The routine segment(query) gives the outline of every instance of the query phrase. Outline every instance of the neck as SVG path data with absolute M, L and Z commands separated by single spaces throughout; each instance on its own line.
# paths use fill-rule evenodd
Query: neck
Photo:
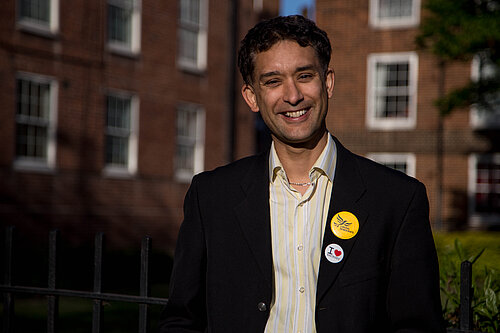
M 309 142 L 307 145 L 291 145 L 281 142 L 273 137 L 274 145 L 278 156 L 289 179 L 289 181 L 299 183 L 309 182 L 309 171 L 315 162 L 321 154 L 327 143 L 328 138 L 328 134 L 326 131 L 313 142 Z

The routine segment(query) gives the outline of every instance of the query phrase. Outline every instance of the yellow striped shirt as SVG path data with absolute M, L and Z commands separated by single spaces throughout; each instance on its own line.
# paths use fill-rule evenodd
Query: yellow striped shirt
M 315 314 L 316 288 L 320 262 L 322 242 L 328 211 L 336 163 L 336 149 L 334 141 L 329 133 L 327 145 L 309 172 L 310 181 L 313 183 L 303 196 L 289 184 L 288 179 L 275 150 L 273 142 L 269 159 L 270 177 L 270 211 L 273 263 L 274 291 L 269 318 L 266 325 L 265 332 L 297 332 L 305 333 L 316 332 L 315 323 Z

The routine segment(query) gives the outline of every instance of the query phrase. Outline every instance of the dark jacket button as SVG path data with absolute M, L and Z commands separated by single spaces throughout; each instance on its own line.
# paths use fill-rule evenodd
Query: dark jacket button
M 262 312 L 266 311 L 267 310 L 267 306 L 264 302 L 260 302 L 259 304 L 258 302 L 258 310 Z

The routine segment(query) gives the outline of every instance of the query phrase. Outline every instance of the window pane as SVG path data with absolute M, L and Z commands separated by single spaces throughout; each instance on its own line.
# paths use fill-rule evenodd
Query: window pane
M 379 18 L 394 18 L 411 17 L 412 13 L 412 0 L 379 0 Z
M 131 99 L 113 96 L 107 96 L 106 133 L 106 151 L 105 155 L 106 163 L 114 165 L 124 166 L 128 166 L 129 150 L 129 143 L 131 132 Z
M 16 156 L 22 157 L 39 158 L 47 158 L 48 134 L 50 107 L 50 84 L 46 83 L 41 83 L 24 79 L 17 79 L 17 86 L 16 146 Z
M 376 77 L 375 81 L 377 86 L 375 88 L 376 94 L 375 111 L 376 117 L 393 118 L 407 118 L 409 113 L 408 111 L 410 99 L 409 92 L 409 63 L 406 62 L 402 63 L 376 63 Z
M 118 6 L 110 4 L 108 6 L 108 40 L 120 42 L 130 46 L 131 43 L 131 30 L 132 10 L 133 10 L 132 6 Z
M 23 18 L 28 18 L 30 19 L 48 23 L 50 22 L 50 0 L 20 0 L 20 16 Z
M 175 165 L 178 171 L 183 171 L 190 174 L 194 174 L 195 164 L 195 153 L 198 133 L 196 133 L 198 117 L 198 112 L 194 109 L 179 109 L 177 113 L 177 144 Z
M 121 98 L 112 96 L 108 96 L 107 103 L 107 126 L 110 127 L 123 129 L 130 130 L 130 111 L 131 103 L 130 99 Z
M 186 23 L 190 23 L 195 25 L 199 25 L 200 21 L 200 0 L 181 0 L 180 3 L 180 18 L 181 22 Z
M 476 183 L 475 207 L 477 213 L 487 213 L 491 214 L 500 212 L 500 163 L 497 162 L 489 156 L 484 156 L 476 163 L 476 170 L 477 174 Z
M 184 170 L 189 172 L 193 172 L 194 170 L 194 145 L 192 146 L 186 146 L 180 145 L 177 147 L 176 162 L 177 160 L 176 166 L 178 170 Z
M 181 58 L 187 59 L 196 62 L 198 53 L 198 33 L 185 29 L 181 28 L 180 32 L 180 45 L 179 54 Z

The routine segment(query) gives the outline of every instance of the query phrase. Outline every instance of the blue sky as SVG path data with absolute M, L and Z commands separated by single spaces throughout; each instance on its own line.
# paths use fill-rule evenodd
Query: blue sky
M 306 6 L 306 7 L 310 8 L 314 4 L 314 0 L 281 0 L 280 10 L 280 14 L 283 15 L 301 14 L 301 9 Z

